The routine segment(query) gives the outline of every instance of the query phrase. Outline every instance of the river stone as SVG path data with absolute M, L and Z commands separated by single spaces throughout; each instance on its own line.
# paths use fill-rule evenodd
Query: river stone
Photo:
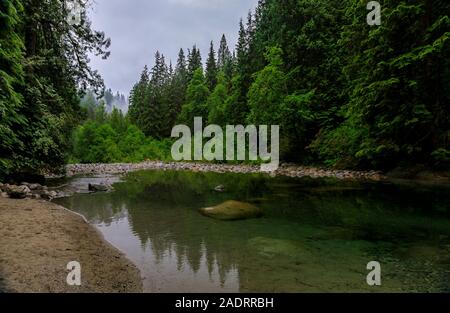
M 39 184 L 31 184 L 27 187 L 31 188 L 29 189 L 33 191 L 37 190 L 41 190 L 44 188 Z
M 200 213 L 208 217 L 220 220 L 239 220 L 262 217 L 263 213 L 261 209 L 251 204 L 242 202 L 234 201 L 228 201 L 214 207 L 204 208 L 200 209 Z
M 105 192 L 109 191 L 110 188 L 109 187 L 105 185 L 95 184 L 89 184 L 88 189 L 89 187 L 89 191 L 94 192 Z
M 9 193 L 10 198 L 15 199 L 22 199 L 26 198 L 31 191 L 30 190 L 27 186 L 18 186 L 10 188 Z
M 54 191 L 50 191 L 44 190 L 40 195 L 41 198 L 47 200 L 51 200 L 57 197 L 58 195 L 58 193 Z

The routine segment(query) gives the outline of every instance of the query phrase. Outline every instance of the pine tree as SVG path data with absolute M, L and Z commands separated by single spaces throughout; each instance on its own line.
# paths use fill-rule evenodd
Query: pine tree
M 201 54 L 199 48 L 198 50 L 195 44 L 192 49 L 192 50 L 189 51 L 188 60 L 188 80 L 190 80 L 193 78 L 194 74 L 197 70 L 197 69 L 202 68 L 202 59 Z
M 217 62 L 218 66 L 218 69 L 225 72 L 227 66 L 228 68 L 232 62 L 232 55 L 230 51 L 227 42 L 226 37 L 223 33 L 220 43 L 220 46 L 218 52 L 218 58 Z
M 217 83 L 217 73 L 218 75 L 216 60 L 215 52 L 213 43 L 211 40 L 210 49 L 210 50 L 208 58 L 206 65 L 206 78 L 208 86 L 211 91 L 213 91 Z
M 240 21 L 239 30 L 239 35 L 238 42 L 236 48 L 236 56 L 237 60 L 236 61 L 238 70 L 241 71 L 243 67 L 245 67 L 248 61 L 248 41 L 247 32 L 244 26 L 242 18 Z
M 167 104 L 167 94 L 165 91 L 169 82 L 169 76 L 167 64 L 166 65 L 164 54 L 163 56 L 158 50 L 155 55 L 155 64 L 151 71 L 151 77 L 148 86 L 146 90 L 145 99 L 146 102 L 142 113 L 140 126 L 142 131 L 148 136 L 155 138 L 163 138 L 166 132 L 168 111 Z
M 186 93 L 188 82 L 188 78 L 187 65 L 185 55 L 183 49 L 180 49 L 176 66 L 171 84 L 171 98 L 169 120 L 172 127 L 178 122 L 179 116 L 181 112 L 182 107 L 186 100 Z
M 149 84 L 150 78 L 148 68 L 149 67 L 145 66 L 140 78 L 139 83 L 135 84 L 131 91 L 129 101 L 130 107 L 129 105 L 129 110 L 128 115 L 132 123 L 136 125 L 141 129 L 144 129 L 144 124 L 142 119 L 145 108 L 147 101 L 147 92 Z

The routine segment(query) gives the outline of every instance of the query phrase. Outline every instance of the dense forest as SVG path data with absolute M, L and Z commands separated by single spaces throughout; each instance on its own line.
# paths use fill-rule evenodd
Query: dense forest
M 153 68 L 144 68 L 129 97 L 129 114 L 106 106 L 109 96 L 115 97 L 110 90 L 102 96 L 106 105 L 86 106 L 85 90 L 94 90 L 100 98 L 104 87 L 99 74 L 89 68 L 89 52 L 107 58 L 110 42 L 102 32 L 93 31 L 85 12 L 80 25 L 70 25 L 67 21 L 67 10 L 62 2 L 57 0 L 0 0 L 0 177 L 16 171 L 36 172 L 49 168 L 54 169 L 68 161 L 91 162 L 141 161 L 147 159 L 167 159 L 170 148 L 170 134 L 173 126 L 180 123 L 191 125 L 196 115 L 211 124 L 226 125 L 268 124 L 281 126 L 281 156 L 284 161 L 349 168 L 372 169 L 389 169 L 399 165 L 424 164 L 435 167 L 444 167 L 450 164 L 450 57 L 450 2 L 443 0 L 382 0 L 382 23 L 378 26 L 368 26 L 366 0 L 260 0 L 256 9 L 240 22 L 239 40 L 236 47 L 230 47 L 224 34 L 217 47 L 213 41 L 205 60 L 196 46 L 186 50 L 180 49 L 177 62 L 173 64 L 157 51 Z
M 37 173 L 49 169 L 53 170 L 61 166 L 68 160 L 72 146 L 72 133 L 81 121 L 80 91 L 90 88 L 101 93 L 104 88 L 100 75 L 89 67 L 89 53 L 105 58 L 109 57 L 110 40 L 101 32 L 92 30 L 85 11 L 81 11 L 83 23 L 72 25 L 68 22 L 69 12 L 63 0 L 0 0 L 0 178 L 16 172 L 29 173 Z M 84 9 L 87 4 L 80 2 Z
M 281 154 L 283 160 L 343 167 L 388 169 L 401 164 L 424 163 L 433 166 L 443 166 L 450 161 L 450 89 L 449 49 L 450 37 L 450 2 L 435 0 L 387 0 L 382 2 L 382 22 L 380 26 L 368 26 L 367 21 L 367 1 L 357 0 L 332 1 L 324 0 L 260 0 L 255 12 L 249 13 L 247 20 L 240 23 L 239 40 L 232 53 L 223 35 L 216 54 L 213 43 L 204 64 L 196 45 L 187 51 L 181 50 L 175 68 L 157 51 L 153 69 L 144 69 L 130 96 L 130 119 L 148 136 L 155 138 L 167 138 L 173 125 L 180 123 L 191 125 L 195 116 L 200 116 L 211 124 L 226 125 L 281 125 Z

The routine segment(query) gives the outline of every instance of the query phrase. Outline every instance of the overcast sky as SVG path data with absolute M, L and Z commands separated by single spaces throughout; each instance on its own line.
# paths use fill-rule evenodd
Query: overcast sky
M 230 48 L 234 48 L 237 40 L 240 17 L 246 18 L 249 10 L 256 6 L 257 0 L 95 0 L 95 4 L 90 13 L 94 29 L 105 31 L 106 35 L 112 39 L 111 54 L 109 60 L 103 60 L 93 57 L 91 64 L 95 69 L 99 70 L 105 81 L 106 87 L 124 93 L 128 96 L 130 90 L 139 77 L 144 65 L 153 66 L 154 54 L 158 50 L 166 56 L 167 61 L 171 60 L 175 64 L 180 47 L 186 49 L 191 48 L 194 43 L 202 50 L 203 63 L 207 56 L 210 41 L 214 40 L 216 52 L 221 35 L 226 34 Z

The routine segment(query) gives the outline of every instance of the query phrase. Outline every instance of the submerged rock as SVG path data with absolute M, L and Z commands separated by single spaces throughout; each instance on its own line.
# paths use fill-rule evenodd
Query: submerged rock
M 88 189 L 89 187 L 89 191 L 94 192 L 106 192 L 110 190 L 110 187 L 105 185 L 97 184 L 89 184 Z
M 250 239 L 248 243 L 250 248 L 255 249 L 257 253 L 265 257 L 271 258 L 280 257 L 296 258 L 300 256 L 305 253 L 305 252 L 300 243 L 295 241 L 290 240 L 280 239 L 261 237 L 257 237 Z
M 251 204 L 242 202 L 234 201 L 228 201 L 213 207 L 199 209 L 200 213 L 208 217 L 221 220 L 238 220 L 254 218 L 263 217 L 263 211 L 259 208 Z

